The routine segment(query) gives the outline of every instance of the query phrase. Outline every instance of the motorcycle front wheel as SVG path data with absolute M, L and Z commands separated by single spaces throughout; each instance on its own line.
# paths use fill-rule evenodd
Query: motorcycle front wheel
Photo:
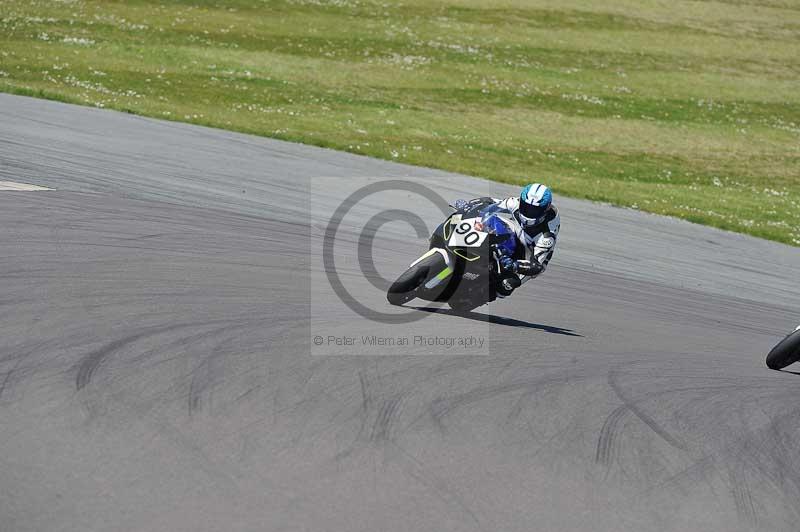
M 434 253 L 406 270 L 390 287 L 387 293 L 387 299 L 390 304 L 395 305 L 401 305 L 415 298 L 419 288 L 428 280 L 430 276 L 439 272 L 446 267 L 444 260 L 439 253 Z
M 766 358 L 766 364 L 770 369 L 779 370 L 791 364 L 800 360 L 800 328 L 787 336 L 770 351 Z

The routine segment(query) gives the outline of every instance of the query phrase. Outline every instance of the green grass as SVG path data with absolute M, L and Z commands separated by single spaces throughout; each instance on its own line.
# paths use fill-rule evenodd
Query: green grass
M 557 193 L 623 205 L 800 246 L 800 0 L 661 1 L 657 0 L 525 0 L 412 0 L 401 3 L 360 0 L 230 0 L 116 1 L 82 0 L 40 1 L 0 0 L 0 90 L 259 134 L 516 183 L 534 180 L 550 183 Z

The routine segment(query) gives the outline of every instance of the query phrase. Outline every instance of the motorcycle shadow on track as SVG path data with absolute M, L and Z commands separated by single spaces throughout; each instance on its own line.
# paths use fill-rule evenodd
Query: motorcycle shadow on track
M 412 306 L 405 306 L 407 308 L 419 311 L 458 317 L 466 319 L 513 327 L 527 328 L 545 331 L 549 333 L 575 337 L 583 337 L 583 336 L 569 329 L 523 321 L 511 318 L 506 318 L 488 314 L 482 314 L 470 311 L 468 312 L 459 312 L 446 308 L 436 308 Z

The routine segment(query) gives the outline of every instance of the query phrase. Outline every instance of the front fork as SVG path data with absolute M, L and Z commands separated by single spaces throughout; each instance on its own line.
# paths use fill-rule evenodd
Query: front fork
M 517 274 L 513 272 L 504 272 L 500 264 L 500 254 L 495 246 L 493 253 L 493 257 L 497 273 L 494 287 L 497 297 L 503 298 L 511 295 L 515 289 L 521 287 L 522 282 Z

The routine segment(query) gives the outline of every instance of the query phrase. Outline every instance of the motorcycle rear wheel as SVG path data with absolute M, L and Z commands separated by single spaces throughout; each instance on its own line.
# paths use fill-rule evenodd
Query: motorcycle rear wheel
M 770 351 L 766 358 L 766 364 L 770 369 L 779 370 L 791 364 L 800 360 L 800 330 L 797 330 L 787 336 Z

